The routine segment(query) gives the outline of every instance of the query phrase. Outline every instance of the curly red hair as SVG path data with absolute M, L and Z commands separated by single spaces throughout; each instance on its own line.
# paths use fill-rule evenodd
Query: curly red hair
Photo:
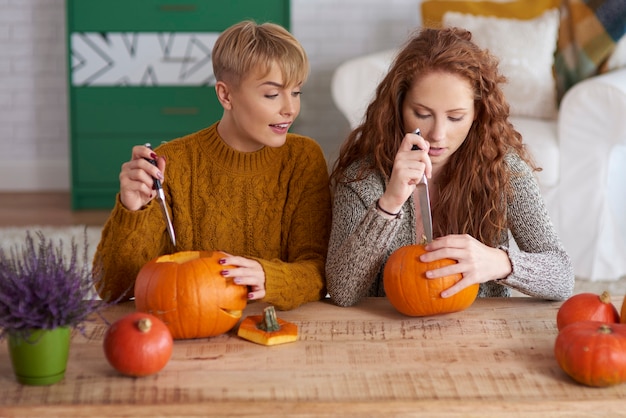
M 506 153 L 516 153 L 534 170 L 538 170 L 524 146 L 521 135 L 509 121 L 509 106 L 499 85 L 507 80 L 499 71 L 497 58 L 473 43 L 470 32 L 459 28 L 438 29 L 426 28 L 417 32 L 397 55 L 390 69 L 378 86 L 374 98 L 367 108 L 364 122 L 351 132 L 342 146 L 331 175 L 333 184 L 360 180 L 372 172 L 379 172 L 386 180 L 390 176 L 396 153 L 407 130 L 403 126 L 401 107 L 406 94 L 416 79 L 433 72 L 444 72 L 457 75 L 468 80 L 474 91 L 475 119 L 464 142 L 443 167 L 435 187 L 439 187 L 439 197 L 432 209 L 435 236 L 454 234 L 469 234 L 488 245 L 496 245 L 506 228 L 506 199 L 510 198 L 508 187 L 511 173 L 505 161 Z M 364 162 L 356 178 L 346 178 L 346 169 L 357 161 Z

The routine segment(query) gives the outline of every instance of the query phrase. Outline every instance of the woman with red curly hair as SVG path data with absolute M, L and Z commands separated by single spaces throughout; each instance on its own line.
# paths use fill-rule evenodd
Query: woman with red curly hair
M 426 272 L 429 279 L 461 272 L 463 279 L 441 293 L 441 297 L 448 297 L 473 284 L 480 283 L 479 296 L 510 296 L 510 288 L 534 297 L 556 300 L 567 299 L 573 292 L 574 278 L 571 260 L 562 245 L 550 219 L 533 172 L 538 170 L 525 148 L 522 138 L 509 121 L 509 106 L 499 85 L 507 80 L 499 73 L 497 58 L 471 41 L 471 32 L 457 28 L 423 29 L 410 39 L 396 57 L 389 71 L 378 86 L 361 125 L 351 132 L 342 147 L 331 176 L 334 190 L 333 219 L 326 269 L 328 291 L 335 304 L 349 307 L 365 296 L 385 296 L 382 275 L 385 262 L 391 253 L 402 246 L 419 243 L 424 233 L 420 211 L 413 194 L 423 175 L 427 176 L 432 210 L 434 240 L 426 246 L 427 253 L 420 257 L 425 263 L 448 257 L 457 260 L 456 264 Z M 510 246 L 510 235 L 518 246 Z

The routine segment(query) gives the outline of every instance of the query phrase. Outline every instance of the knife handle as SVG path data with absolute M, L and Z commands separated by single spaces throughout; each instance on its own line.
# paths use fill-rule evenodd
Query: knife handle
M 421 135 L 421 133 L 420 128 L 417 128 L 413 133 L 417 135 Z M 412 151 L 416 150 L 420 150 L 420 148 L 415 144 L 414 144 L 411 149 Z
M 159 179 L 153 177 L 153 189 L 158 190 L 162 189 L 162 185 Z M 157 165 L 156 160 L 152 159 L 145 158 L 146 162 L 147 161 L 154 166 L 157 167 Z M 150 143 L 145 143 L 144 146 L 151 150 L 153 150 L 153 149 Z
M 411 149 L 412 151 L 419 150 L 421 149 L 415 144 L 413 144 Z M 414 134 L 419 135 L 421 135 L 421 132 L 419 128 L 417 128 L 414 132 Z M 422 180 L 423 183 L 427 185 L 427 179 L 424 173 Z

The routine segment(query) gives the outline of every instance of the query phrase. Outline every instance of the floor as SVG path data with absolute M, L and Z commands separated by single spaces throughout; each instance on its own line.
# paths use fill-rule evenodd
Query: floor
M 92 226 L 103 225 L 109 214 L 110 210 L 90 210 L 72 211 L 70 192 L 43 192 L 41 193 L 0 193 L 0 227 L 36 225 L 55 226 L 87 225 Z
M 72 211 L 71 204 L 70 192 L 43 192 L 41 193 L 0 193 L 0 227 L 36 225 L 51 226 L 62 226 L 83 225 L 96 226 L 103 225 L 109 214 L 109 210 L 90 210 Z M 618 281 L 604 282 L 592 282 L 581 280 L 576 280 L 575 293 L 588 292 L 599 294 L 606 290 L 613 295 L 626 295 L 626 278 Z

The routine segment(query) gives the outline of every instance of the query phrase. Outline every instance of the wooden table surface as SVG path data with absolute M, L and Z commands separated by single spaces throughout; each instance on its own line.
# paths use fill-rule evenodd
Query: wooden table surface
M 553 349 L 557 333 L 555 319 L 560 303 L 522 297 L 503 299 L 479 299 L 468 309 L 462 312 L 425 318 L 411 318 L 398 313 L 385 298 L 370 298 L 351 308 L 336 307 L 327 301 L 307 304 L 291 311 L 277 313 L 280 318 L 296 323 L 299 328 L 299 341 L 271 347 L 262 346 L 237 338 L 235 330 L 214 338 L 175 341 L 172 359 L 160 373 L 140 379 L 121 376 L 106 362 L 101 343 L 107 326 L 102 320 L 87 323 L 85 336 L 74 330 L 65 380 L 46 387 L 21 386 L 14 378 L 5 341 L 0 346 L 0 416 L 147 416 L 182 415 L 209 416 L 384 416 L 461 416 L 500 417 L 601 416 L 626 414 L 626 384 L 607 388 L 590 388 L 577 384 L 561 371 L 554 358 Z M 104 315 L 111 322 L 135 309 L 132 302 L 110 308 Z M 243 316 L 261 313 L 264 303 L 250 303 Z M 622 296 L 612 298 L 617 308 L 621 307 Z

